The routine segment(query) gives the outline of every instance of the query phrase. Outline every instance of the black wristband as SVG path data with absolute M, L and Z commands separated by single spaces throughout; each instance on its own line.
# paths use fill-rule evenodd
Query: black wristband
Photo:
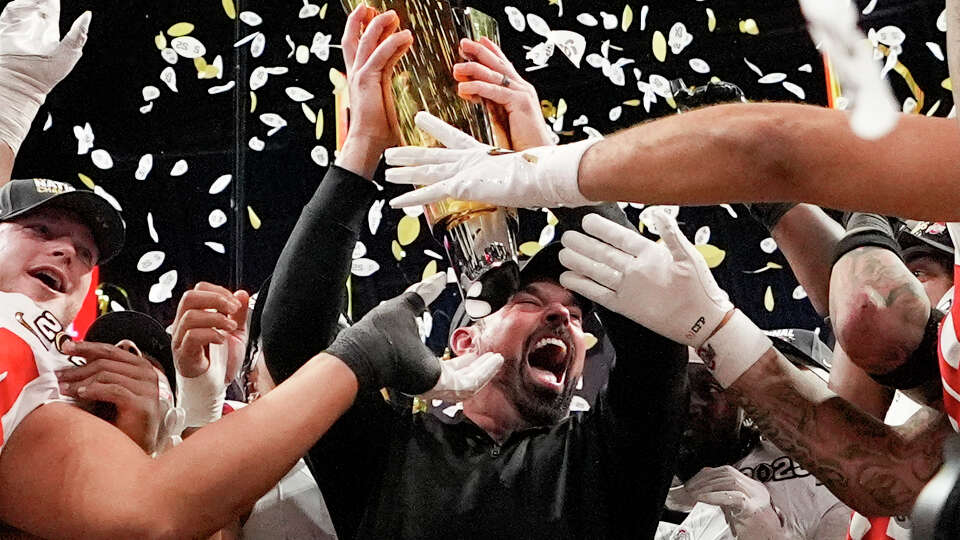
M 898 389 L 905 389 L 914 388 L 932 380 L 938 379 L 940 375 L 938 352 L 938 335 L 939 325 L 945 314 L 936 309 L 932 309 L 926 325 L 922 341 L 901 366 L 890 372 L 880 375 L 869 373 L 870 377 L 879 384 Z
M 845 217 L 847 231 L 845 235 L 838 243 L 834 251 L 833 265 L 844 255 L 857 248 L 868 246 L 880 247 L 889 250 L 902 259 L 899 243 L 895 240 L 892 227 L 886 217 L 876 214 L 855 212 Z
M 778 202 L 774 203 L 743 203 L 753 218 L 755 220 L 764 226 L 768 231 L 772 231 L 781 218 L 790 210 L 795 207 L 798 203 L 790 202 Z

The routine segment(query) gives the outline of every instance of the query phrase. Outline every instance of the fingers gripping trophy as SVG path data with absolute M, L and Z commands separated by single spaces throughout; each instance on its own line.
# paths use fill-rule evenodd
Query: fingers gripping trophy
M 393 9 L 397 14 L 402 28 L 410 29 L 416 39 L 414 47 L 400 59 L 391 82 L 402 144 L 406 146 L 444 146 L 451 148 L 454 141 L 439 140 L 417 127 L 417 112 L 426 111 L 494 148 L 491 153 L 510 146 L 509 141 L 494 135 L 493 123 L 483 105 L 469 102 L 458 96 L 452 67 L 459 61 L 459 43 L 461 38 L 478 40 L 483 36 L 499 44 L 498 24 L 491 17 L 471 8 L 453 8 L 448 0 L 369 0 L 365 3 L 383 11 Z M 478 202 L 456 200 L 448 198 L 425 206 L 425 214 L 434 236 L 443 243 L 458 278 L 458 284 L 464 296 L 476 300 L 469 303 L 472 317 L 482 317 L 495 310 L 514 289 L 518 280 L 516 237 L 518 226 L 516 210 Z M 342 0 L 345 9 L 351 11 L 363 0 Z M 420 114 L 419 122 L 423 122 L 425 115 Z

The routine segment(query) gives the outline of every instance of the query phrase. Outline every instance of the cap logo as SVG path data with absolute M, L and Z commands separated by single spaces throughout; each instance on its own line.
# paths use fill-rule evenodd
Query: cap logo
M 37 193 L 41 193 L 60 194 L 75 191 L 74 187 L 65 183 L 47 179 L 34 179 L 35 188 Z

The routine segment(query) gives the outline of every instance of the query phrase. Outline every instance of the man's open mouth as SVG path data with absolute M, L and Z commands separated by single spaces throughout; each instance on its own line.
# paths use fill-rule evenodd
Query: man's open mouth
M 29 275 L 41 282 L 47 287 L 52 290 L 59 293 L 65 293 L 65 280 L 62 274 L 57 270 L 51 267 L 43 267 L 34 269 L 28 272 Z
M 569 362 L 571 347 L 561 338 L 554 336 L 545 336 L 536 340 L 531 346 L 527 354 L 527 363 L 537 381 L 547 386 L 558 388 L 562 387 Z

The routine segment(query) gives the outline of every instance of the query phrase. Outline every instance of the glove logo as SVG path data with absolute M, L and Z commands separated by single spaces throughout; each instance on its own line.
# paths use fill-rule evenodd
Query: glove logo
M 690 329 L 690 330 L 685 337 L 691 338 L 695 336 L 703 327 L 705 323 L 705 318 L 701 316 L 694 324 Z

